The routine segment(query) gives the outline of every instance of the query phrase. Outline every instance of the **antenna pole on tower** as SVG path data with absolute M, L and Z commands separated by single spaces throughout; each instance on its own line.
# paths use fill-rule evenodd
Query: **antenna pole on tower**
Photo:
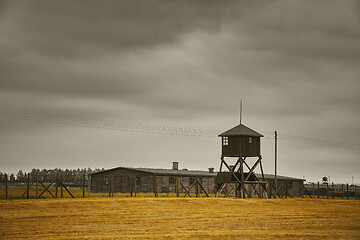
M 242 100 L 241 98 L 240 105 L 240 126 L 242 122 Z

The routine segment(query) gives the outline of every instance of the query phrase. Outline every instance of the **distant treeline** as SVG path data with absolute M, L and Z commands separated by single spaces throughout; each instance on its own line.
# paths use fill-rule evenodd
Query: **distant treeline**
M 80 183 L 82 182 L 84 174 L 87 176 L 90 173 L 97 172 L 105 169 L 101 169 L 97 168 L 93 170 L 90 168 L 79 169 L 81 168 L 71 170 L 67 169 L 63 170 L 58 168 L 52 169 L 44 169 L 40 170 L 40 169 L 33 168 L 30 173 L 24 172 L 20 169 L 15 176 L 12 172 L 10 175 L 5 173 L 0 172 L 0 181 L 5 182 L 7 175 L 8 182 L 26 182 L 28 178 L 28 174 L 30 174 L 30 181 L 35 182 L 37 178 L 43 182 L 54 182 L 57 176 L 62 179 L 63 182 Z

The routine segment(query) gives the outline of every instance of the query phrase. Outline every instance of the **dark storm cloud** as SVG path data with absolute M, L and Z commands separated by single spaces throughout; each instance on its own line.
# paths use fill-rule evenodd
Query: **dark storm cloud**
M 241 29 L 246 31 L 249 35 L 253 36 L 253 40 L 248 47 L 272 52 L 317 60 L 321 60 L 341 62 L 348 64 L 355 64 L 360 62 L 360 29 L 359 27 L 360 21 L 359 17 L 360 13 L 356 8 L 356 1 L 341 1 L 292 1 L 290 2 L 278 2 L 267 9 L 263 8 L 256 15 L 246 19 L 247 24 L 243 25 Z
M 216 1 L 148 1 L 144 2 L 112 1 L 102 5 L 95 1 L 89 1 L 85 4 L 79 1 L 10 1 L 2 7 L 0 31 L 2 36 L 1 47 L 2 58 L 0 65 L 2 72 L 1 88 L 5 90 L 61 95 L 71 97 L 116 98 L 121 101 L 156 107 L 159 111 L 173 109 L 196 112 L 200 108 L 210 112 L 228 101 L 221 98 L 225 92 L 232 102 L 237 102 L 240 97 L 249 98 L 253 95 L 262 95 L 261 99 L 272 98 L 278 105 L 268 113 L 278 112 L 288 115 L 313 114 L 326 103 L 355 108 L 359 98 L 358 85 L 354 84 L 360 73 L 353 68 L 359 64 L 359 17 L 355 1 L 277 1 L 255 2 L 225 1 L 220 4 Z M 337 85 L 340 78 L 346 86 Z M 214 104 L 209 104 L 209 99 L 217 99 Z M 311 101 L 311 106 L 301 103 Z M 348 94 L 337 94 L 338 90 Z M 182 60 L 182 54 L 189 56 Z M 178 52 L 170 52 L 178 47 Z M 270 108 L 265 106 L 264 113 Z
M 169 91 L 162 88 L 162 82 L 160 74 L 153 74 L 161 69 L 143 71 L 144 65 L 151 61 L 151 57 L 146 57 L 142 51 L 154 51 L 163 45 L 172 45 L 179 41 L 181 35 L 194 31 L 219 31 L 223 20 L 241 10 L 233 1 L 228 1 L 220 5 L 215 1 L 144 1 L 140 2 L 126 1 L 109 1 L 105 4 L 101 4 L 97 1 L 38 1 L 9 1 L 3 3 L 1 14 L 0 33 L 1 37 L 0 50 L 2 57 L 0 61 L 0 68 L 2 73 L 1 84 L 2 90 L 29 92 L 40 94 L 66 95 L 76 97 L 83 96 L 88 97 L 111 98 L 115 97 L 123 101 L 128 101 L 136 99 L 152 99 L 156 102 L 163 103 L 164 99 L 156 100 L 152 97 L 160 91 Z M 137 56 L 139 62 L 129 60 L 129 54 Z M 108 61 L 116 61 L 117 65 Z M 177 81 L 182 79 L 173 79 Z
M 355 1 L 272 1 L 264 7 L 260 7 L 239 19 L 235 19 L 228 27 L 234 40 L 227 42 L 226 46 L 217 51 L 213 51 L 209 59 L 221 58 L 228 61 L 212 61 L 212 69 L 242 78 L 241 83 L 246 89 L 252 89 L 255 94 L 261 95 L 260 99 L 271 99 L 274 104 L 271 108 L 264 105 L 264 114 L 268 108 L 269 113 L 282 113 L 288 115 L 302 115 L 306 113 L 311 115 L 327 108 L 329 103 L 342 107 L 350 107 L 355 115 L 360 100 L 358 79 L 359 75 L 358 66 L 360 62 L 360 27 L 358 6 Z M 265 86 L 266 90 L 261 92 Z
M 349 1 L 344 4 L 333 1 L 298 1 L 234 2 L 175 1 L 147 1 L 141 4 L 114 1 L 104 5 L 94 1 L 85 4 L 76 1 L 62 2 L 50 1 L 28 2 L 10 2 L 3 12 L 3 26 L 0 31 L 4 32 L 2 53 L 4 57 L 0 63 L 2 74 L 1 86 L 3 90 L 65 96 L 75 99 L 80 98 L 116 99 L 137 105 L 139 109 L 149 107 L 159 116 L 180 117 L 219 113 L 232 113 L 235 109 L 229 102 L 236 104 L 241 97 L 252 103 L 254 98 L 266 102 L 271 99 L 272 106 L 260 104 L 257 108 L 262 115 L 282 114 L 288 116 L 316 115 L 323 106 L 332 103 L 335 108 L 345 105 L 353 110 L 357 108 L 359 84 L 354 84 L 360 73 L 353 68 L 358 64 L 359 44 L 358 12 L 354 11 L 353 2 Z M 345 86 L 338 85 L 340 78 Z M 336 94 L 340 91 L 348 94 Z
M 221 39 L 208 47 L 214 48 L 209 50 L 211 59 L 198 59 L 205 62 L 215 60 L 214 69 L 226 67 L 218 70 L 245 76 L 250 75 L 251 81 L 260 81 L 260 84 L 283 84 L 282 80 L 275 77 L 265 80 L 255 77 L 259 68 L 265 67 L 272 71 L 277 68 L 294 69 L 305 68 L 317 59 L 342 61 L 348 59 L 352 62 L 343 64 L 354 64 L 359 55 L 359 42 L 358 17 L 351 4 L 342 4 L 335 1 L 294 1 L 288 2 L 276 1 L 256 2 L 224 1 L 220 4 L 216 1 L 145 1 L 140 3 L 131 1 L 113 1 L 102 4 L 96 1 L 87 1 L 85 5 L 82 1 L 9 1 L 2 9 L 2 23 L 0 30 L 3 35 L 1 52 L 4 57 L 1 65 L 3 72 L 2 88 L 20 88 L 37 91 L 57 91 L 62 94 L 105 94 L 109 96 L 129 93 L 129 95 L 143 94 L 153 89 L 149 86 L 160 83 L 158 79 L 146 80 L 146 76 L 136 76 L 132 73 L 127 74 L 121 65 L 102 70 L 101 55 L 112 55 L 119 59 L 128 60 L 128 53 L 139 55 L 138 70 L 142 73 L 142 62 L 143 51 L 156 51 L 164 45 L 177 45 L 184 34 L 201 31 L 210 32 L 209 38 L 228 29 L 232 31 L 233 42 L 223 44 Z M 242 57 L 244 53 L 249 55 L 250 63 L 257 68 L 249 68 Z M 95 62 L 86 66 L 88 58 L 99 58 L 99 66 Z M 266 67 L 260 59 L 250 59 L 254 56 L 264 57 L 266 58 Z M 222 62 L 216 61 L 222 55 Z M 214 49 L 220 48 L 220 53 Z
M 98 54 L 104 51 L 128 50 L 132 48 L 145 48 L 160 44 L 170 43 L 176 41 L 180 35 L 186 32 L 198 29 L 218 30 L 222 19 L 235 10 L 228 0 L 220 5 L 213 1 L 108 1 L 104 4 L 96 1 L 10 1 L 4 5 L 2 19 L 11 24 L 13 28 L 6 31 L 10 36 L 22 43 L 25 49 L 48 55 L 54 54 L 71 58 L 83 55 L 87 56 L 95 53 Z

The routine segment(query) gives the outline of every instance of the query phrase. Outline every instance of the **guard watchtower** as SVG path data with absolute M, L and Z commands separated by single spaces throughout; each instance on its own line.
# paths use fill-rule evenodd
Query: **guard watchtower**
M 227 184 L 235 185 L 235 194 L 237 197 L 244 198 L 246 193 L 245 184 L 250 185 L 256 190 L 255 185 L 260 184 L 266 193 L 266 188 L 261 160 L 262 160 L 261 153 L 261 143 L 260 139 L 263 135 L 240 123 L 240 124 L 230 129 L 219 135 L 222 140 L 222 149 L 220 169 L 216 177 L 217 189 L 217 196 Z M 262 176 L 261 181 L 254 171 L 259 164 Z M 230 165 L 225 159 L 225 157 L 233 159 L 237 159 L 235 163 Z M 247 161 L 250 158 L 257 158 L 251 168 Z M 244 167 L 246 167 L 247 171 L 244 171 Z M 227 168 L 223 171 L 224 166 Z
M 242 124 L 240 124 L 219 135 L 222 139 L 222 156 L 225 157 L 260 157 L 260 137 L 263 137 L 263 135 L 249 128 Z

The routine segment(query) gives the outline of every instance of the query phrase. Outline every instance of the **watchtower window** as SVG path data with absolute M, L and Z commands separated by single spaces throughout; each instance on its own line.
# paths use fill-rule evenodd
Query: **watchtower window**
M 222 140 L 223 140 L 223 144 L 224 146 L 228 145 L 228 137 L 223 137 Z
M 252 143 L 252 139 L 253 138 L 249 137 L 249 143 Z

